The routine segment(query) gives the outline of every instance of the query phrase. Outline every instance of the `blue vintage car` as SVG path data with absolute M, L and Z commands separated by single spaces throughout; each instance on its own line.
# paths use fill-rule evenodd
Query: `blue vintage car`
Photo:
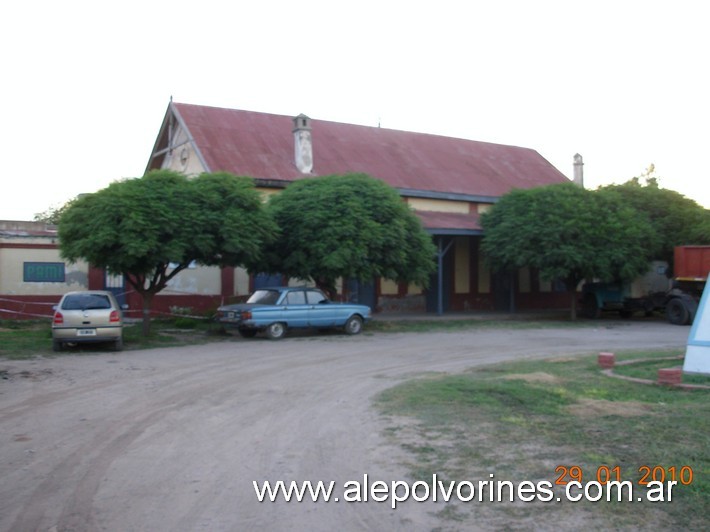
M 259 331 L 264 331 L 269 339 L 281 339 L 289 328 L 314 328 L 321 329 L 342 327 L 346 333 L 352 335 L 360 333 L 364 324 L 371 318 L 371 308 L 364 305 L 331 302 L 320 289 L 307 287 L 275 287 L 256 290 L 245 303 L 222 306 L 217 309 L 217 321 L 225 326 L 236 327 L 242 336 L 248 338 L 254 337 Z

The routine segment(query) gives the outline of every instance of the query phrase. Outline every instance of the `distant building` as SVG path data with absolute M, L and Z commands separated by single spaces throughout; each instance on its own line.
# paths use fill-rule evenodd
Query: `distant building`
M 508 310 L 512 300 L 520 308 L 566 307 L 566 295 L 539 278 L 538 272 L 522 269 L 514 276 L 490 271 L 479 249 L 482 235 L 479 216 L 509 190 L 569 182 L 565 176 L 533 149 L 410 132 L 317 120 L 302 114 L 295 117 L 178 103 L 170 101 L 145 171 L 167 168 L 190 175 L 222 171 L 255 178 L 258 189 L 266 195 L 279 192 L 295 180 L 322 175 L 365 173 L 392 185 L 415 212 L 439 249 L 440 276 L 434 275 L 428 289 L 377 278 L 367 283 L 344 280 L 339 287 L 340 297 L 370 305 L 377 310 L 423 311 Z M 32 302 L 56 303 L 63 292 L 76 287 L 109 288 L 122 295 L 132 308 L 140 308 L 140 298 L 122 282 L 86 265 L 64 266 L 64 282 L 39 279 L 26 274 L 33 263 L 35 273 L 41 271 L 40 263 L 61 264 L 54 229 L 45 227 L 35 235 L 38 223 L 24 222 L 26 233 L 21 236 L 6 229 L 0 231 L 0 318 L 11 317 L 18 307 Z M 153 300 L 156 312 L 170 312 L 178 309 L 203 314 L 222 302 L 237 300 L 261 285 L 290 282 L 279 277 L 251 276 L 239 268 L 197 268 L 182 272 Z M 0 222 L 1 229 L 18 222 Z
M 268 194 L 277 192 L 295 180 L 316 176 L 361 172 L 382 180 L 397 189 L 419 217 L 441 251 L 443 278 L 442 287 L 434 279 L 426 292 L 415 286 L 398 285 L 386 279 L 377 279 L 368 284 L 350 283 L 343 287 L 344 296 L 384 309 L 436 310 L 441 300 L 443 310 L 508 309 L 511 289 L 517 291 L 517 300 L 521 306 L 536 306 L 550 301 L 551 284 L 540 281 L 534 272 L 522 271 L 516 280 L 491 273 L 478 250 L 482 234 L 478 216 L 512 188 L 528 188 L 570 181 L 537 152 L 531 149 L 424 134 L 310 119 L 304 114 L 294 117 L 170 102 L 146 170 L 167 168 L 190 174 L 223 171 L 255 178 L 258 188 Z M 236 278 L 234 285 L 236 293 L 241 294 L 248 287 Z

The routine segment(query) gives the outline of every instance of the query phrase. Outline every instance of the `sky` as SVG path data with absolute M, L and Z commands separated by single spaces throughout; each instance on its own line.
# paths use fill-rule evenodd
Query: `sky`
M 571 179 L 574 153 L 583 155 L 585 186 L 591 189 L 640 176 L 653 164 L 661 187 L 675 190 L 710 209 L 710 165 L 706 159 L 710 146 L 710 30 L 710 3 L 702 1 L 609 0 L 458 0 L 360 0 L 356 2 L 312 0 L 214 1 L 150 0 L 113 2 L 40 0 L 33 2 L 5 2 L 0 9 L 0 69 L 0 137 L 3 159 L 0 174 L 0 220 L 32 220 L 35 214 L 56 208 L 81 193 L 98 191 L 117 179 L 143 176 L 170 98 L 179 102 L 294 116 L 303 113 L 314 119 L 375 126 L 533 148 Z

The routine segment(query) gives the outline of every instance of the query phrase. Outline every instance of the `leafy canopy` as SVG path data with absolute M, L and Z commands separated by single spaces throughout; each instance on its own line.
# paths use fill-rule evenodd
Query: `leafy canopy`
M 35 213 L 34 217 L 34 221 L 57 225 L 61 217 L 64 212 L 75 200 L 70 200 L 63 204 L 64 205 L 50 207 L 44 211 L 39 213 Z
M 621 185 L 612 185 L 600 188 L 597 192 L 616 196 L 649 219 L 654 237 L 647 242 L 650 254 L 656 259 L 664 260 L 672 265 L 674 247 L 681 245 L 710 245 L 710 210 L 704 208 L 691 199 L 677 192 L 659 187 L 659 179 L 651 175 L 654 167 L 651 167 L 645 176 L 636 177 Z M 645 177 L 645 185 L 640 181 Z
M 363 174 L 351 174 L 342 176 L 328 176 L 305 179 L 294 182 L 281 193 L 271 197 L 268 210 L 280 229 L 279 236 L 269 250 L 263 270 L 275 273 L 279 272 L 291 277 L 314 280 L 322 287 L 332 291 L 337 278 L 356 278 L 362 280 L 382 277 L 402 282 L 415 282 L 425 287 L 436 266 L 434 259 L 436 252 L 430 237 L 423 229 L 419 220 L 394 189 L 381 181 Z
M 276 228 L 263 209 L 260 196 L 251 179 L 223 173 L 205 174 L 189 179 L 184 175 L 168 170 L 153 171 L 144 177 L 116 182 L 95 193 L 80 197 L 69 205 L 59 220 L 60 252 L 65 259 L 74 262 L 81 259 L 115 274 L 122 274 L 144 298 L 144 322 L 152 295 L 163 289 L 168 281 L 193 262 L 208 266 L 249 265 L 259 260 L 263 247 L 274 235 Z
M 500 201 L 481 217 L 484 234 L 482 249 L 494 267 L 504 270 L 513 270 L 524 267 L 537 268 L 546 280 L 563 279 L 571 293 L 572 313 L 575 316 L 575 301 L 572 295 L 579 283 L 586 278 L 599 278 L 607 280 L 629 280 L 648 269 L 650 257 L 647 243 L 654 236 L 646 217 L 625 204 L 620 198 L 585 190 L 571 183 L 565 183 L 524 190 L 514 190 L 501 197 Z

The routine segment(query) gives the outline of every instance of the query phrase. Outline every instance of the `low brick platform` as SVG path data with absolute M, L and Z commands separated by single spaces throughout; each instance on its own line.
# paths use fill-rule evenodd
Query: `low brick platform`
M 615 354 L 608 352 L 600 352 L 598 356 L 598 362 L 599 366 L 605 369 L 613 368 L 615 364 Z
M 663 368 L 658 370 L 658 384 L 669 385 L 677 386 L 681 384 L 682 380 L 682 367 L 676 367 L 674 368 Z

